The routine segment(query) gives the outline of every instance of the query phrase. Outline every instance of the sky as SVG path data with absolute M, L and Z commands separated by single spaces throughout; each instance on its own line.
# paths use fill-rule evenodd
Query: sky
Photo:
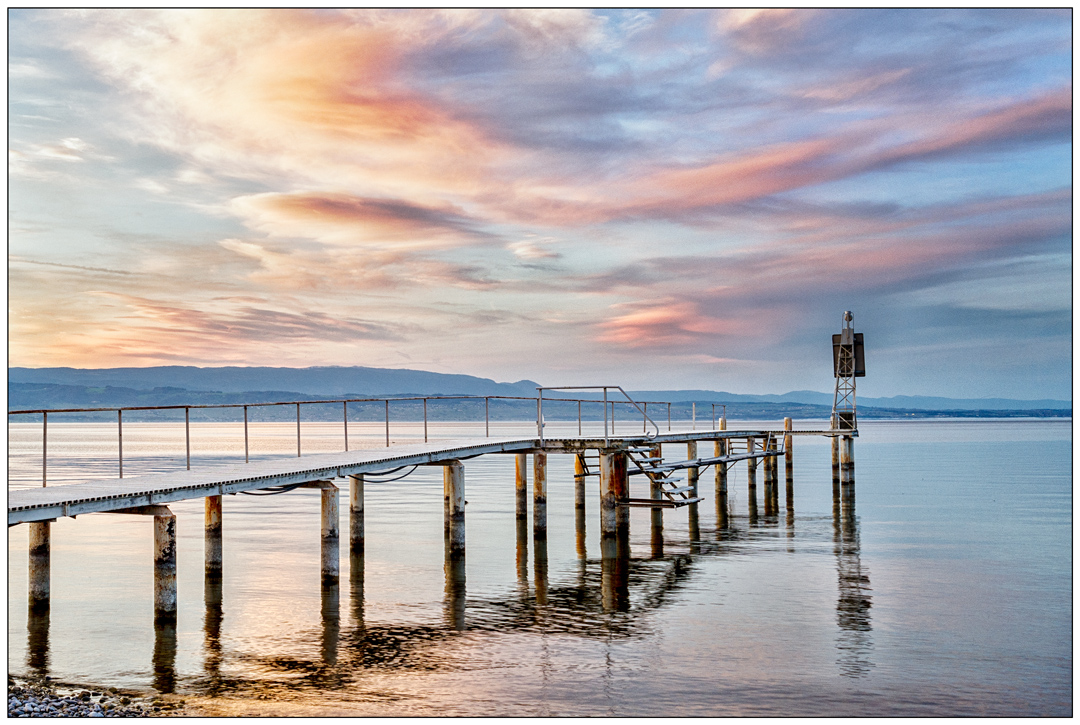
M 1071 399 L 1072 146 L 1071 17 L 1070 10 L 178 10 L 8 10 L 9 366 L 350 365 L 418 369 L 557 385 L 619 384 L 628 389 L 707 389 L 743 393 L 832 390 L 831 339 L 848 309 L 866 340 L 867 377 L 858 380 L 860 394 Z

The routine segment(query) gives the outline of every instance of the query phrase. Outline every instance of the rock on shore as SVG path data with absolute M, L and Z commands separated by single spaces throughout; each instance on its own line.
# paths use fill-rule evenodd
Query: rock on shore
M 121 692 L 112 687 L 102 690 L 87 689 L 41 681 L 24 681 L 8 678 L 8 717 L 156 717 L 182 714 L 184 700 L 165 700 L 158 696 L 144 696 Z

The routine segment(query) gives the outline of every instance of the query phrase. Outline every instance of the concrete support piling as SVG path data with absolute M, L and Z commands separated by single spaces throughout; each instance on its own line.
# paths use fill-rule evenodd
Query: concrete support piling
M 790 501 L 793 484 L 793 436 L 791 432 L 793 428 L 793 421 L 789 416 L 784 419 L 784 428 L 785 432 L 784 439 L 785 479 L 787 493 L 787 497 Z
M 534 538 L 546 538 L 547 530 L 547 454 L 538 451 L 533 454 L 533 531 Z
M 321 490 L 321 575 L 323 584 L 336 583 L 339 575 L 339 508 L 338 487 L 328 483 Z
M 459 461 L 454 461 L 444 465 L 444 499 L 446 515 L 446 527 L 448 531 L 448 551 L 451 557 L 464 557 L 465 550 L 464 465 Z
M 585 509 L 585 470 L 583 454 L 576 454 L 574 460 L 575 503 L 575 509 Z
M 747 458 L 747 465 L 748 487 L 748 500 L 752 501 L 756 509 L 757 471 L 757 458 Z M 748 437 L 746 446 L 748 454 L 756 452 L 756 441 L 754 437 Z
M 155 621 L 175 620 L 177 609 L 177 582 L 176 578 L 177 564 L 176 550 L 177 546 L 176 521 L 175 515 L 154 515 L 154 599 Z
M 776 461 L 775 457 L 771 455 L 767 455 L 763 460 L 764 476 L 764 498 L 765 516 L 775 515 L 774 503 L 776 484 Z M 766 453 L 771 453 L 774 446 L 774 438 L 770 435 L 763 440 L 763 451 Z
M 842 436 L 839 443 L 840 452 L 841 482 L 841 500 L 847 502 L 849 510 L 853 510 L 855 494 L 854 459 L 854 436 Z
M 654 558 L 662 558 L 664 554 L 663 521 L 663 508 L 655 507 L 650 509 L 651 527 L 651 553 Z M 656 500 L 662 499 L 662 487 L 660 482 L 650 477 L 650 498 Z M 656 444 L 651 447 L 650 458 L 658 459 L 662 458 L 662 445 Z
M 628 508 L 618 506 L 618 502 L 627 498 L 627 464 L 625 451 L 601 451 L 601 535 L 603 539 L 615 537 L 621 528 L 628 528 Z
M 515 454 L 515 486 L 516 518 L 521 519 L 527 518 L 527 473 L 528 459 L 527 454 L 523 453 Z
M 363 552 L 365 543 L 364 524 L 364 478 L 363 474 L 349 476 L 350 481 L 349 496 L 349 536 L 350 552 Z
M 722 528 L 728 526 L 728 508 L 727 497 L 728 493 L 727 464 L 723 462 L 714 464 L 715 476 L 715 497 L 717 516 L 717 525 Z M 714 442 L 714 455 L 718 457 L 728 455 L 729 449 L 727 439 L 720 439 Z M 722 417 L 719 422 L 719 430 L 727 430 L 727 419 Z
M 222 521 L 222 495 L 204 497 L 204 552 L 205 574 L 210 577 L 220 577 L 222 573 L 223 534 Z
M 840 486 L 840 455 L 839 448 L 840 444 L 839 437 L 833 436 L 831 439 L 832 463 L 832 480 L 834 488 Z M 835 415 L 831 417 L 830 426 L 833 430 L 837 430 L 837 419 Z
M 44 612 L 50 609 L 50 577 L 51 543 L 50 521 L 29 523 L 29 608 L 31 612 Z

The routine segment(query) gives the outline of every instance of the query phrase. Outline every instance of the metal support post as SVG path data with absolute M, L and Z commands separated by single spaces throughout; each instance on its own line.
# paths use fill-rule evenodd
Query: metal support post
M 321 490 L 321 579 L 324 584 L 336 582 L 339 575 L 339 491 L 337 487 L 327 482 Z
M 444 496 L 448 535 L 448 552 L 452 558 L 463 557 L 465 553 L 464 465 L 459 461 L 453 461 L 444 464 Z
M 50 521 L 29 523 L 29 608 L 31 612 L 38 612 L 47 611 L 50 606 L 50 573 L 51 551 Z
M 350 491 L 349 506 L 350 532 L 349 536 L 350 546 L 350 551 L 354 553 L 362 553 L 364 549 L 364 474 L 350 475 Z
M 575 505 L 575 509 L 585 509 L 585 468 L 583 458 L 583 453 L 575 455 L 574 460 Z
M 172 513 L 165 515 L 154 515 L 154 598 L 155 620 L 175 620 L 177 609 L 177 582 L 176 578 L 177 564 L 176 545 L 177 547 L 176 518 Z
M 205 573 L 209 576 L 220 576 L 222 571 L 223 526 L 222 521 L 222 495 L 204 497 L 204 553 Z
M 546 538 L 547 530 L 547 454 L 537 450 L 533 455 L 533 538 Z
M 625 452 L 605 450 L 600 455 L 601 483 L 601 538 L 612 538 L 616 536 L 620 528 L 621 521 L 628 512 L 626 507 L 621 507 L 617 504 L 627 497 L 627 464 Z
M 515 454 L 515 487 L 516 519 L 527 519 L 527 484 L 528 454 L 523 453 Z

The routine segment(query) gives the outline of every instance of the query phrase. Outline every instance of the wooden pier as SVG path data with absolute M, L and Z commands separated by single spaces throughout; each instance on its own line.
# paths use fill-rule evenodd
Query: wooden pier
M 348 485 L 349 524 L 347 530 L 349 553 L 362 553 L 364 546 L 364 476 L 389 473 L 413 466 L 443 466 L 444 476 L 444 530 L 449 581 L 464 577 L 466 460 L 484 455 L 515 455 L 515 501 L 519 540 L 526 529 L 528 458 L 532 457 L 533 537 L 546 545 L 548 455 L 575 455 L 575 511 L 580 539 L 584 530 L 586 478 L 598 476 L 600 492 L 599 525 L 604 559 L 615 559 L 628 548 L 629 508 L 636 506 L 652 508 L 653 550 L 663 550 L 663 510 L 688 507 L 692 532 L 696 528 L 697 504 L 705 499 L 699 488 L 701 469 L 714 466 L 717 511 L 726 521 L 729 468 L 737 462 L 746 461 L 751 515 L 755 516 L 758 461 L 763 461 L 766 515 L 778 511 L 779 460 L 784 460 L 789 503 L 793 484 L 792 439 L 796 436 L 829 436 L 834 442 L 834 489 L 839 486 L 849 509 L 854 500 L 853 430 L 793 430 L 790 418 L 777 430 L 728 430 L 724 418 L 712 430 L 628 435 L 486 438 L 419 443 L 206 467 L 173 472 L 10 491 L 8 498 L 8 525 L 29 524 L 29 604 L 32 612 L 49 611 L 50 521 L 98 512 L 154 517 L 154 605 L 156 622 L 175 619 L 177 607 L 176 574 L 176 519 L 167 504 L 202 497 L 205 501 L 205 569 L 208 582 L 229 574 L 222 571 L 222 496 L 244 492 L 278 493 L 299 488 L 318 488 L 321 496 L 321 570 L 323 582 L 336 582 L 339 574 L 339 487 Z M 649 482 L 649 498 L 631 498 L 628 487 L 632 476 L 645 476 Z M 661 458 L 661 444 L 686 445 L 686 459 L 673 460 Z M 711 442 L 712 455 L 699 456 L 699 444 Z

